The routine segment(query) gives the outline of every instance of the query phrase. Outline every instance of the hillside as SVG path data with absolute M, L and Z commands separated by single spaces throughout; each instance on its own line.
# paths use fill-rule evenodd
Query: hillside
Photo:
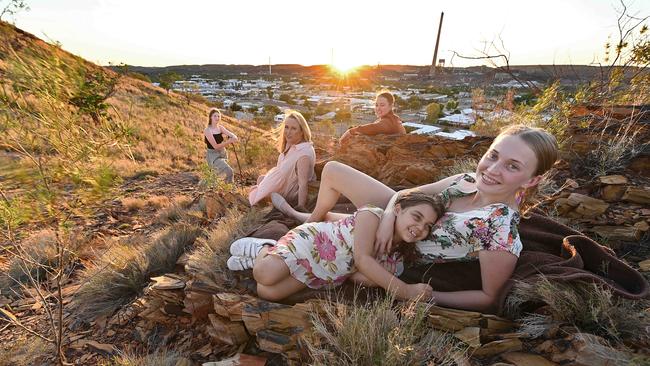
M 519 282 L 507 296 L 513 307 L 502 316 L 394 301 L 375 291 L 347 286 L 340 292 L 304 292 L 282 304 L 257 299 L 250 272 L 234 273 L 225 268 L 229 244 L 236 238 L 286 230 L 298 224 L 267 206 L 250 208 L 245 195 L 260 173 L 276 162 L 271 132 L 227 117 L 226 123 L 242 140 L 230 154 L 237 176 L 234 186 L 220 181 L 202 164 L 204 151 L 202 136 L 209 107 L 188 97 L 167 91 L 86 61 L 0 21 L 0 225 L 0 365 L 56 364 L 62 360 L 81 365 L 275 365 L 308 364 L 329 365 L 375 364 L 524 365 L 575 365 L 648 364 L 650 340 L 650 305 L 646 300 L 634 298 L 650 277 L 650 165 L 648 116 L 631 107 L 577 106 L 553 99 L 531 111 L 518 111 L 502 124 L 535 119 L 544 108 L 554 113 L 545 125 L 563 138 L 562 156 L 541 191 L 539 207 L 562 232 L 584 233 L 608 248 L 595 244 L 614 263 L 637 275 L 631 288 L 606 287 L 620 280 L 604 262 L 585 269 L 578 251 L 560 236 L 555 258 L 597 275 L 602 287 L 583 282 Z M 327 140 L 317 141 L 317 176 L 328 160 L 342 161 L 394 187 L 411 187 L 472 169 L 493 138 L 484 135 L 456 141 L 433 136 L 408 135 L 399 137 L 355 137 L 350 145 L 340 147 Z M 264 66 L 179 66 L 178 72 L 262 70 Z M 323 73 L 321 66 L 282 65 L 285 73 Z M 480 268 L 435 266 L 471 278 Z M 524 221 L 521 231 L 533 236 L 539 234 L 536 220 Z M 393 73 L 425 67 L 384 66 Z M 312 206 L 316 195 L 317 182 L 309 188 Z M 583 261 L 593 265 L 595 259 L 585 256 Z M 478 126 L 492 131 L 499 126 Z

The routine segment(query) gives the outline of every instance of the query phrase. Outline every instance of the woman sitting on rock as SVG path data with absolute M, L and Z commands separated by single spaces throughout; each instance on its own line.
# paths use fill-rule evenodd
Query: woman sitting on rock
M 433 290 L 427 283 L 406 284 L 394 276 L 400 274 L 401 261 L 409 249 L 413 250 L 413 243 L 428 237 L 432 225 L 444 210 L 441 198 L 416 191 L 409 191 L 396 197 L 395 203 L 391 210 L 393 217 L 392 237 L 396 248 L 378 262 L 374 255 L 374 244 L 383 209 L 371 206 L 360 207 L 353 215 L 328 213 L 325 218 L 329 222 L 309 222 L 296 227 L 277 241 L 254 238 L 242 238 L 234 242 L 230 248 L 231 257 L 226 261 L 230 270 L 242 270 L 252 268 L 259 297 L 274 301 L 283 299 L 307 287 L 315 289 L 340 285 L 349 278 L 356 282 L 371 286 L 380 286 L 401 299 L 411 299 L 430 300 Z M 303 221 L 309 214 L 303 214 Z
M 394 102 L 395 100 L 393 95 L 388 91 L 382 91 L 376 96 L 375 103 L 375 113 L 377 117 L 376 121 L 372 123 L 358 126 L 349 129 L 340 137 L 340 145 L 346 144 L 352 135 L 357 135 L 361 134 L 366 135 L 389 134 L 406 134 L 406 130 L 402 125 L 402 121 L 393 111 Z
M 279 128 L 280 135 L 278 142 L 279 157 L 276 166 L 258 178 L 257 183 L 249 194 L 249 203 L 254 205 L 275 191 L 289 202 L 297 203 L 297 208 L 303 209 L 307 201 L 308 182 L 315 179 L 314 167 L 315 163 L 315 152 L 311 139 L 311 131 L 304 117 L 299 112 L 290 110 L 285 112 L 285 118 Z
M 225 181 L 229 183 L 233 183 L 233 170 L 228 163 L 227 158 L 226 146 L 238 142 L 237 136 L 228 130 L 220 123 L 222 117 L 221 113 L 218 109 L 214 108 L 209 111 L 208 125 L 204 131 L 204 141 L 207 148 L 206 159 L 209 166 L 218 173 L 225 176 Z
M 433 298 L 437 304 L 450 307 L 483 311 L 488 310 L 494 305 L 502 288 L 513 273 L 522 245 L 518 232 L 521 206 L 529 190 L 535 189 L 543 174 L 551 168 L 557 159 L 558 151 L 556 139 L 545 130 L 518 125 L 505 129 L 494 141 L 478 164 L 476 172 L 456 175 L 417 188 L 426 194 L 440 194 L 446 207 L 446 212 L 433 226 L 430 236 L 416 245 L 421 261 L 429 264 L 455 260 L 478 260 L 481 268 L 482 289 L 478 290 L 447 292 L 433 291 Z M 383 215 L 377 234 L 375 246 L 379 254 L 390 251 L 393 232 L 395 191 L 365 174 L 338 162 L 328 162 L 322 173 L 319 194 L 315 209 L 306 221 L 321 221 L 342 194 L 358 207 L 373 205 L 387 208 Z M 276 199 L 275 205 L 283 212 L 300 220 L 305 216 L 297 212 L 287 203 Z

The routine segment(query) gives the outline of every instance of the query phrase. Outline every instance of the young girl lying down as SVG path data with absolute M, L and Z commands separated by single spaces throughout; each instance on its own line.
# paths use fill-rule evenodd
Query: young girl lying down
M 227 263 L 229 270 L 253 269 L 253 275 L 257 283 L 258 296 L 273 301 L 281 300 L 307 287 L 315 289 L 340 285 L 347 279 L 369 286 L 379 286 L 394 294 L 401 299 L 419 298 L 428 301 L 432 296 L 432 288 L 426 283 L 406 284 L 395 276 L 405 253 L 412 252 L 414 243 L 425 238 L 436 220 L 443 213 L 444 207 L 438 197 L 415 191 L 409 191 L 398 197 L 395 204 L 395 216 L 393 242 L 399 244 L 393 252 L 378 261 L 374 255 L 374 243 L 383 209 L 370 206 L 361 207 L 353 215 L 339 214 L 328 214 L 326 222 L 309 222 L 294 228 L 276 242 L 268 239 L 242 238 L 232 244 L 230 250 L 231 256 Z

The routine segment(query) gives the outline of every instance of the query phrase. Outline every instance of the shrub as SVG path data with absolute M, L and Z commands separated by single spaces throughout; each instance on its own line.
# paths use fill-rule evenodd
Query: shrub
M 522 331 L 535 336 L 540 336 L 546 331 L 560 324 L 574 326 L 580 331 L 594 334 L 617 343 L 627 340 L 637 340 L 646 342 L 650 340 L 650 314 L 643 310 L 649 306 L 650 302 L 643 300 L 632 300 L 614 297 L 610 291 L 595 284 L 581 283 L 570 283 L 552 282 L 545 277 L 534 284 L 519 282 L 506 300 L 506 312 L 511 316 L 519 319 L 522 324 Z M 535 314 L 522 314 L 522 309 L 528 304 L 546 304 L 545 315 Z
M 319 342 L 306 341 L 306 345 L 314 365 L 406 365 L 434 364 L 439 365 L 455 365 L 460 359 L 467 359 L 466 350 L 450 335 L 441 333 L 427 327 L 426 319 L 430 305 L 412 302 L 394 304 L 394 299 L 389 296 L 375 302 L 343 307 L 333 301 L 325 306 L 322 315 L 315 313 L 313 321 L 316 332 L 323 339 Z
M 74 297 L 71 305 L 78 320 L 83 321 L 88 321 L 102 315 L 111 313 L 134 298 L 149 282 L 150 278 L 173 270 L 175 263 L 188 246 L 192 245 L 201 232 L 198 228 L 184 224 L 177 224 L 159 234 L 159 236 L 149 244 L 142 244 L 147 239 L 139 236 L 131 238 L 130 241 L 119 243 L 110 248 L 95 264 L 84 271 L 81 281 L 82 285 Z
M 176 366 L 185 358 L 175 351 L 169 351 L 164 349 L 162 350 L 157 350 L 150 354 L 141 355 L 134 352 L 122 352 L 107 364 L 104 366 Z
M 231 243 L 238 238 L 243 236 L 247 233 L 261 221 L 261 217 L 267 212 L 254 208 L 247 213 L 243 213 L 235 209 L 229 209 L 226 213 L 220 220 L 214 229 L 209 232 L 205 238 L 198 238 L 196 248 L 189 256 L 187 269 L 192 275 L 209 278 L 218 283 L 226 283 L 233 279 L 231 271 L 226 268 L 226 261 L 230 255 L 229 248 Z
M 581 172 L 583 172 L 593 177 L 603 176 L 622 171 L 628 166 L 631 160 L 650 149 L 650 142 L 641 142 L 638 137 L 639 131 L 639 127 L 634 123 L 622 123 L 619 127 L 615 129 L 613 136 L 607 132 L 611 129 L 608 121 L 604 127 L 596 127 L 601 131 L 595 142 L 595 147 L 584 156 L 578 156 L 574 165 Z

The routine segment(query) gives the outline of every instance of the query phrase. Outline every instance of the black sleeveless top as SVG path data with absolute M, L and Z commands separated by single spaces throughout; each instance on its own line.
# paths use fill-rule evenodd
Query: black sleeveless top
M 221 132 L 217 134 L 213 134 L 213 136 L 217 144 L 223 143 L 224 139 Z M 204 140 L 206 145 L 208 149 L 214 149 L 208 140 L 207 137 L 204 136 Z

